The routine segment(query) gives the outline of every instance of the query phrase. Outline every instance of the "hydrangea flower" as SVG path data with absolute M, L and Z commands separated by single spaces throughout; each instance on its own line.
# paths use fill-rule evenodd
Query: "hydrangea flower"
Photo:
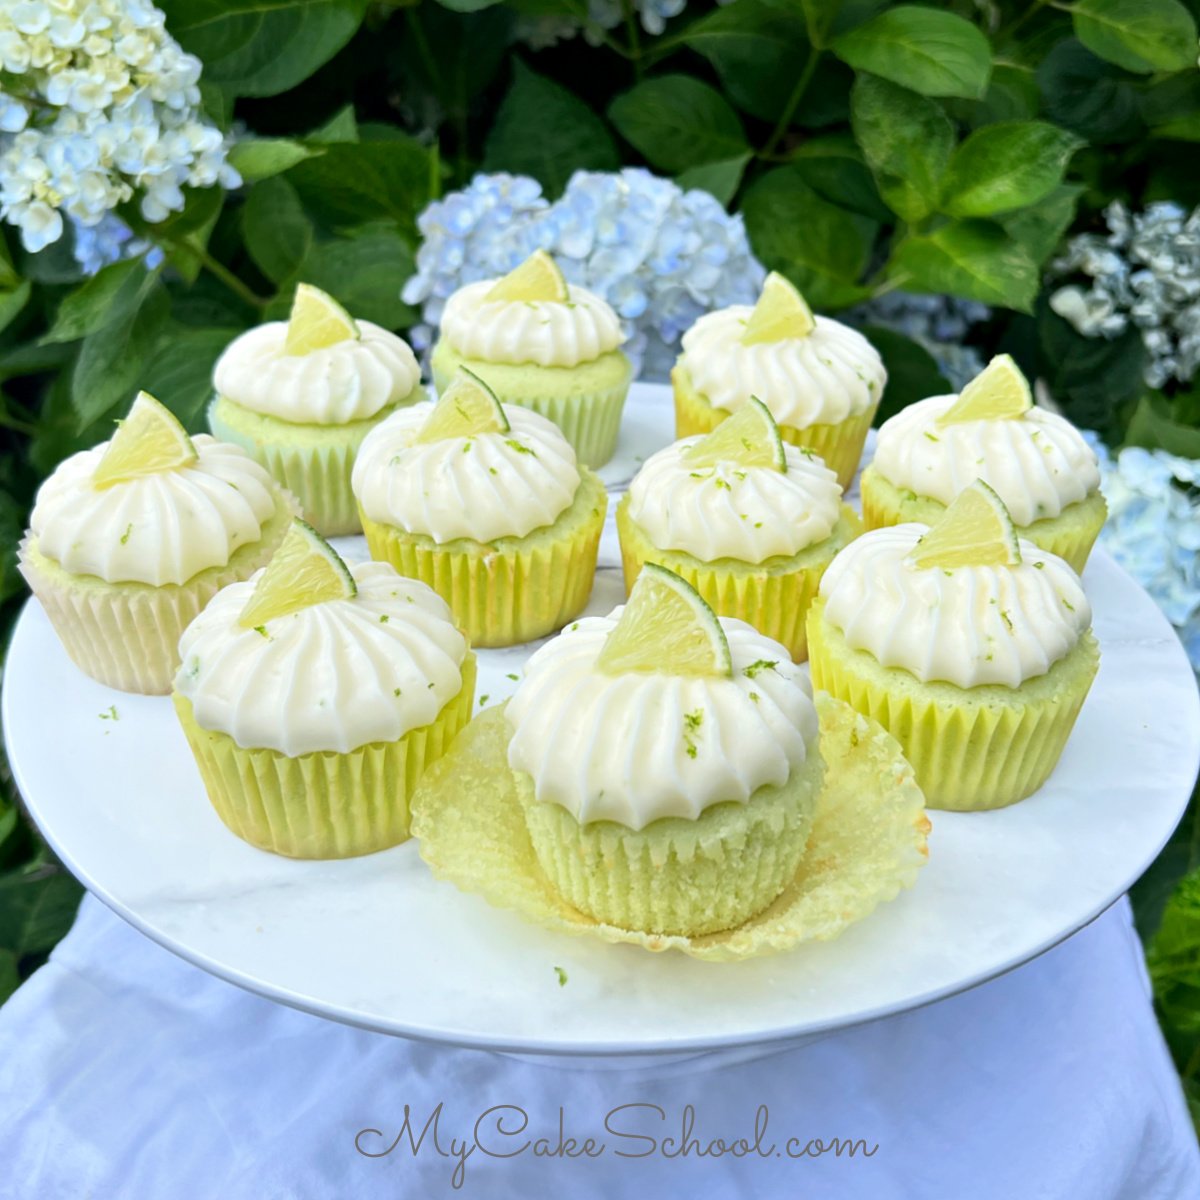
M 647 378 L 667 378 L 683 333 L 699 316 L 715 308 L 754 301 L 766 274 L 750 250 L 741 216 L 730 216 L 713 196 L 701 190 L 687 191 L 638 167 L 619 172 L 576 172 L 559 200 L 549 204 L 535 180 L 504 174 L 476 176 L 468 187 L 431 204 L 417 220 L 423 239 L 416 258 L 417 273 L 406 282 L 402 295 L 407 303 L 421 306 L 422 323 L 411 332 L 415 346 L 427 351 L 447 297 L 464 283 L 504 274 L 539 247 L 553 253 L 568 280 L 605 297 L 622 319 L 628 338 L 625 350 Z
M 146 0 L 6 0 L 0 6 L 0 68 L 6 77 L 0 107 L 0 217 L 19 228 L 24 246 L 33 253 L 62 237 L 65 216 L 84 228 L 97 227 L 116 206 L 138 195 L 144 219 L 155 222 L 184 207 L 183 187 L 235 186 L 241 181 L 226 159 L 226 138 L 199 116 L 200 60 L 184 52 L 165 30 L 163 14 Z
M 601 43 L 603 31 L 615 29 L 625 21 L 621 0 L 587 0 L 586 17 L 581 7 L 578 13 L 521 14 L 517 23 L 517 38 L 534 49 L 542 49 L 573 37 L 583 30 L 586 39 L 593 45 Z M 662 34 L 666 21 L 682 12 L 687 7 L 687 0 L 631 0 L 644 31 L 653 35 Z M 723 4 L 732 0 L 718 0 Z
M 1189 382 L 1200 366 L 1200 207 L 1190 214 L 1173 202 L 1152 203 L 1144 212 L 1132 214 L 1117 201 L 1104 211 L 1108 234 L 1084 233 L 1069 240 L 1064 254 L 1050 263 L 1049 279 L 1075 279 L 1051 294 L 1050 307 L 1085 337 L 1116 338 L 1131 325 L 1139 329 L 1147 352 L 1145 380 L 1149 387 L 1160 388 L 1170 381 Z
M 72 218 L 72 254 L 86 275 L 94 275 L 104 267 L 122 259 L 138 257 L 144 254 L 147 267 L 154 268 L 162 263 L 164 256 L 162 250 L 135 236 L 127 224 L 112 214 L 107 214 L 95 225 L 85 225 Z
M 1160 451 L 1126 446 L 1113 458 L 1094 433 L 1087 435 L 1101 459 L 1102 487 L 1110 512 L 1099 539 L 1116 559 L 1150 594 L 1179 633 L 1194 668 L 1200 673 L 1200 492 L 1200 463 Z

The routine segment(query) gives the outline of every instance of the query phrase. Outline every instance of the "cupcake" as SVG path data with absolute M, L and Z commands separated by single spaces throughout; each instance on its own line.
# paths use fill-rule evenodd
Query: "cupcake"
M 575 452 L 558 428 L 544 416 L 515 405 L 502 405 L 486 385 L 464 369 L 435 403 L 423 402 L 393 414 L 364 439 L 353 474 L 353 487 L 371 555 L 394 566 L 401 574 L 424 581 L 445 599 L 474 646 L 504 646 L 541 637 L 573 618 L 586 604 L 592 588 L 598 546 L 607 507 L 607 493 L 597 476 L 576 461 Z
M 601 298 L 581 287 L 567 284 L 552 257 L 540 250 L 505 278 L 470 283 L 453 294 L 446 303 L 431 361 L 434 382 L 439 393 L 446 389 L 460 368 L 466 367 L 489 385 L 504 404 L 516 404 L 547 417 L 559 427 L 583 464 L 595 468 L 606 463 L 614 451 L 623 407 L 632 375 L 631 364 L 619 348 L 624 339 L 617 314 Z
M 827 570 L 809 615 L 809 649 L 813 684 L 881 723 L 899 742 L 931 807 L 964 810 L 992 809 L 1014 803 L 1040 788 L 1057 763 L 1097 670 L 1100 653 L 1090 629 L 1091 612 L 1077 574 L 1063 560 L 1018 537 L 1001 500 L 979 480 L 962 491 L 935 526 L 906 523 L 866 533 L 841 552 Z
M 836 554 L 861 531 L 857 516 L 841 502 L 842 492 L 835 474 L 812 452 L 783 442 L 768 409 L 754 397 L 709 435 L 688 437 L 656 453 L 642 467 L 616 511 L 627 591 L 646 562 L 656 562 L 687 580 L 719 615 L 739 618 L 786 647 L 794 661 L 807 657 L 806 615 L 824 570 Z
M 983 479 L 999 494 L 1017 527 L 1018 534 L 1081 572 L 1107 515 L 1096 455 L 1078 431 L 1063 417 L 1033 405 L 1028 384 L 1009 355 L 1000 355 L 958 395 L 934 396 L 906 407 L 881 427 L 873 463 L 864 471 L 861 485 L 864 518 L 868 529 L 909 522 L 935 524 L 955 497 L 976 478 Z
M 250 580 L 223 588 L 186 631 L 179 646 L 182 662 L 175 679 L 174 704 L 214 808 L 234 834 L 262 849 L 297 858 L 345 858 L 384 849 L 409 837 L 409 800 L 425 768 L 443 754 L 472 713 L 476 661 L 444 602 L 425 585 L 399 576 L 384 563 L 344 564 L 310 527 L 297 520 L 269 565 Z
M 405 341 L 371 322 L 354 320 L 331 298 L 309 285 L 299 284 L 288 322 L 267 322 L 237 337 L 220 356 L 214 371 L 215 396 L 207 417 L 215 436 L 243 447 L 298 497 L 306 520 L 327 537 L 361 531 L 349 480 L 356 452 L 368 432 L 389 414 L 424 397 L 417 360 Z
M 247 578 L 269 560 L 283 538 L 296 506 L 262 467 L 238 448 L 201 434 L 192 439 L 166 407 L 144 392 L 139 394 L 111 441 L 66 458 L 40 488 L 18 557 L 19 567 L 71 658 L 85 673 L 109 687 L 146 694 L 167 694 L 178 662 L 178 641 L 185 628 L 222 587 Z
M 870 424 L 880 401 L 887 377 L 880 355 L 860 333 L 828 317 L 814 316 L 803 298 L 784 277 L 772 271 L 755 306 L 733 306 L 701 317 L 682 338 L 682 353 L 671 373 L 675 401 L 677 438 L 710 431 L 756 396 L 768 407 L 786 441 L 815 451 L 836 474 L 843 488 L 848 487 L 856 471 Z
M 655 934 L 695 936 L 735 928 L 769 906 L 795 878 L 807 845 L 823 773 L 811 688 L 784 648 L 740 620 L 716 617 L 690 585 L 654 563 L 645 566 L 627 604 L 605 617 L 582 619 L 534 654 L 505 712 L 512 733 L 508 754 L 533 851 L 550 884 L 574 908 L 609 926 Z

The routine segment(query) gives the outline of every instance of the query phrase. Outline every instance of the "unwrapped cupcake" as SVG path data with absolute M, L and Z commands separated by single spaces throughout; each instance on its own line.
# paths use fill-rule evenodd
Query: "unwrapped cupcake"
M 687 583 L 653 563 L 644 567 L 627 605 L 604 617 L 583 619 L 534 654 L 505 712 L 512 734 L 508 752 L 533 849 L 548 880 L 571 906 L 604 924 L 653 934 L 697 936 L 739 926 L 772 903 L 793 879 L 806 849 L 824 769 L 818 746 L 818 722 L 808 681 L 781 646 L 740 621 L 717 617 Z
M 557 629 L 583 609 L 591 593 L 599 542 L 607 507 L 607 492 L 597 476 L 577 462 L 574 450 L 552 421 L 518 405 L 503 405 L 483 382 L 464 368 L 436 403 L 422 402 L 388 417 L 363 443 L 353 472 L 353 486 L 372 557 L 392 564 L 403 575 L 424 581 L 448 602 L 458 622 L 476 646 L 502 646 L 535 639 Z
M 424 397 L 419 366 L 409 346 L 396 335 L 368 321 L 352 319 L 331 297 L 308 285 L 299 284 L 288 322 L 267 322 L 237 337 L 220 356 L 214 371 L 215 398 L 207 414 L 212 433 L 247 450 L 298 497 L 306 520 L 325 536 L 357 533 L 360 527 L 349 480 L 355 455 L 366 434 L 389 414 Z
M 963 490 L 934 526 L 906 523 L 866 533 L 841 552 L 827 570 L 809 615 L 809 650 L 813 684 L 879 722 L 898 740 L 931 807 L 962 810 L 998 808 L 1019 801 L 1040 787 L 1058 762 L 1099 665 L 1099 647 L 1090 630 L 1091 610 L 1078 577 L 1066 562 L 1019 537 L 997 493 L 979 480 Z
M 546 417 L 561 429 L 582 463 L 595 469 L 612 457 L 632 372 L 630 362 L 620 349 L 623 338 L 618 316 L 604 300 L 582 287 L 567 284 L 555 261 L 544 251 L 539 251 L 507 276 L 468 284 L 453 294 L 446 304 L 431 362 L 436 390 L 443 392 L 463 366 L 486 382 L 504 404 L 517 404 Z
M 859 518 L 844 504 L 836 475 L 813 452 L 784 442 L 766 406 L 755 397 L 708 435 L 688 437 L 656 453 L 642 466 L 616 512 L 627 589 L 631 589 L 644 563 L 656 562 L 689 581 L 718 615 L 740 618 L 783 645 L 795 661 L 807 657 L 806 616 L 822 574 L 835 555 L 861 531 Z
M 880 355 L 862 334 L 828 317 L 815 316 L 797 290 L 784 277 L 772 271 L 755 306 L 734 306 L 702 316 L 683 336 L 682 353 L 672 372 L 678 438 L 709 431 L 756 396 L 769 408 L 785 440 L 816 452 L 836 474 L 843 488 L 848 487 L 856 471 L 870 425 L 883 393 L 887 376 Z
M 1063 417 L 1033 405 L 1029 385 L 1010 355 L 1000 355 L 958 395 L 935 396 L 907 406 L 880 428 L 874 460 L 862 475 L 862 498 L 865 523 L 870 529 L 906 522 L 935 523 L 962 489 L 979 477 L 989 484 L 1002 499 L 1021 536 L 1066 561 L 1080 573 L 1107 516 L 1096 455 L 1080 433 Z
M 167 694 L 178 662 L 178 642 L 185 628 L 222 587 L 248 577 L 269 560 L 285 535 L 295 509 L 294 499 L 242 450 L 202 434 L 191 439 L 172 413 L 145 392 L 139 394 L 111 441 L 66 458 L 39 489 L 27 533 L 19 549 L 19 567 L 73 661 L 87 674 L 112 688 L 148 694 Z
M 409 837 L 409 800 L 427 766 L 441 756 L 471 715 L 476 661 L 444 602 L 428 588 L 377 562 L 347 566 L 310 527 L 296 520 L 271 563 L 251 580 L 224 588 L 187 629 L 180 644 L 181 665 L 175 680 L 174 704 L 215 810 L 233 832 L 256 847 L 297 858 L 342 858 L 381 850 Z

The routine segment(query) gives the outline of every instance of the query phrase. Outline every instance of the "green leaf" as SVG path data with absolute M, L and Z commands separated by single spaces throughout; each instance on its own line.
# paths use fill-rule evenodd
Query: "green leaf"
M 439 4 L 446 8 L 459 13 L 471 13 L 479 11 L 501 2 L 501 0 L 438 0 Z
M 675 180 L 683 190 L 700 189 L 709 192 L 723 205 L 728 208 L 739 187 L 746 167 L 751 157 L 748 152 L 734 158 L 703 164 L 689 168 L 678 175 Z
M 1134 72 L 1148 74 L 1158 71 L 1182 71 L 1196 66 L 1197 48 L 1197 26 L 1189 10 L 1177 0 L 1079 0 L 1070 9 L 1076 35 L 1083 44 L 1099 57 Z
M 156 278 L 156 273 L 148 271 L 141 257 L 118 261 L 103 268 L 79 287 L 65 296 L 58 308 L 53 324 L 42 340 L 47 343 L 74 341 L 127 318 L 137 310 Z
M 857 70 L 869 72 L 927 96 L 955 96 L 978 100 L 986 93 L 991 67 L 991 52 L 986 38 L 974 24 L 950 12 L 921 6 L 902 5 L 886 9 L 867 23 L 836 38 L 833 44 L 834 53 Z
M 225 348 L 242 330 L 238 328 L 197 328 L 173 323 L 161 332 L 156 345 L 143 365 L 141 386 L 168 407 L 192 433 L 204 430 L 203 413 L 213 393 L 212 376 L 216 361 Z
M 609 117 L 625 139 L 656 167 L 672 173 L 700 164 L 727 159 L 746 152 L 747 148 L 741 124 L 736 114 L 722 96 L 708 85 L 688 76 L 675 74 L 646 80 L 613 100 L 609 108 Z
M 550 198 L 558 197 L 575 169 L 613 170 L 620 164 L 616 147 L 602 120 L 582 101 L 564 87 L 534 72 L 517 59 L 513 68 L 513 82 L 498 111 L 486 147 L 483 170 L 529 175 L 538 180 Z
M 851 136 L 843 132 L 809 137 L 791 154 L 791 164 L 803 180 L 823 199 L 881 223 L 890 223 L 893 216 L 882 200 L 874 178 L 864 159 L 862 152 Z
M 943 183 L 942 211 L 959 217 L 990 216 L 1034 204 L 1046 197 L 1060 184 L 1070 157 L 1083 143 L 1078 137 L 1047 122 L 1030 121 L 1026 122 L 1001 122 L 985 126 L 971 133 L 953 152 Z
M 69 931 L 82 894 L 82 887 L 66 872 L 49 864 L 40 863 L 0 876 L 0 945 L 17 957 L 49 951 Z
M 889 270 L 908 290 L 930 293 L 944 293 L 1027 312 L 1031 310 L 1038 288 L 1038 267 L 1027 251 L 999 225 L 981 220 L 952 221 L 927 235 L 910 237 L 902 242 L 893 255 Z
M 754 253 L 769 268 L 783 272 L 798 286 L 814 308 L 840 308 L 856 302 L 867 294 L 858 281 L 867 264 L 874 224 L 822 199 L 804 183 L 796 168 L 782 167 L 763 176 L 747 190 L 742 209 Z
M 973 128 L 999 121 L 1030 120 L 1037 116 L 1040 105 L 1040 96 L 1032 69 L 1007 63 L 996 63 L 993 68 L 987 91 L 983 99 L 976 102 L 961 102 L 965 118 Z
M 412 247 L 393 229 L 380 228 L 364 232 L 354 237 L 319 243 L 313 247 L 297 273 L 297 279 L 310 283 L 332 295 L 352 314 L 392 330 L 407 326 L 416 319 L 416 313 L 400 299 L 400 287 L 415 269 Z M 291 288 L 286 293 L 290 303 Z
M 931 396 L 948 394 L 954 390 L 941 371 L 932 355 L 923 346 L 894 330 L 875 326 L 867 326 L 862 331 L 881 356 L 887 371 L 887 381 L 879 409 L 873 422 L 876 426 L 910 404 Z
M 873 75 L 862 75 L 852 89 L 852 128 L 884 200 L 905 222 L 917 223 L 934 210 L 941 190 L 941 181 L 954 145 L 954 127 L 939 105 L 935 102 Z
M 1177 456 L 1189 458 L 1200 458 L 1200 428 L 1182 423 L 1174 418 L 1170 404 L 1162 394 L 1147 392 L 1141 396 L 1130 420 L 1124 444 L 1162 450 Z
M 394 140 L 329 144 L 321 157 L 304 161 L 291 169 L 286 176 L 296 189 L 308 210 L 331 225 L 357 225 L 371 220 L 390 219 L 409 225 L 429 200 L 431 175 L 429 151 L 413 138 L 402 136 Z
M 229 161 L 247 183 L 263 180 L 288 170 L 299 162 L 323 152 L 318 148 L 306 146 L 297 141 L 281 138 L 267 139 L 251 139 L 235 143 L 229 154 Z
M 711 62 L 729 96 L 738 107 L 760 119 L 774 121 L 783 113 L 796 83 L 799 68 L 809 52 L 806 23 L 802 15 L 793 9 L 763 0 L 740 0 L 717 9 L 688 26 L 682 36 L 684 43 Z
M 266 277 L 278 284 L 292 276 L 309 251 L 313 241 L 313 226 L 305 213 L 294 188 L 286 179 L 277 177 L 265 181 L 251 189 L 247 200 L 241 211 L 243 238 L 250 256 Z
M 141 385 L 145 363 L 155 346 L 168 306 L 165 290 L 157 283 L 145 295 L 139 307 L 127 318 L 90 333 L 84 338 L 71 379 L 71 404 L 76 416 L 76 429 L 80 434 L 118 405 L 128 405 Z
M 22 280 L 13 288 L 0 292 L 0 331 L 6 329 L 22 312 L 29 300 L 32 290 L 32 286 L 30 280 Z
M 353 104 L 347 104 L 325 123 L 307 135 L 305 140 L 310 143 L 322 144 L 327 143 L 356 142 L 360 139 L 355 111 Z
M 16 956 L 11 950 L 3 949 L 0 953 L 0 1004 L 4 1003 L 16 990 L 19 986 L 21 981 L 18 969 Z
M 1200 142 L 1200 72 L 1188 72 L 1171 76 L 1148 88 L 1140 95 L 1140 110 L 1143 118 L 1156 138 Z
M 1141 128 L 1137 93 L 1132 85 L 1136 77 L 1096 57 L 1079 42 L 1072 38 L 1056 44 L 1037 69 L 1036 78 L 1045 100 L 1045 112 L 1051 119 L 1095 144 L 1109 144 L 1135 138 Z
M 238 96 L 259 97 L 277 95 L 303 82 L 343 47 L 357 31 L 366 8 L 365 0 L 161 0 L 160 6 L 166 15 L 168 27 L 181 44 L 204 63 L 204 78 L 209 85 L 217 85 Z
M 1166 904 L 1160 925 L 1147 949 L 1147 963 L 1161 1017 L 1174 1030 L 1200 1036 L 1200 869 L 1187 874 Z
M 1015 240 L 1022 244 L 1036 263 L 1043 264 L 1057 248 L 1062 238 L 1073 223 L 1079 198 L 1084 189 L 1079 185 L 1062 183 L 1038 203 L 999 218 L 999 222 Z

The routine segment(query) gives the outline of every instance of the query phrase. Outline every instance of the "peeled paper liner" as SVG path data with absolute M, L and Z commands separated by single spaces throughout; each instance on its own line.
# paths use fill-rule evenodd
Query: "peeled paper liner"
M 449 752 L 428 771 L 412 801 L 412 829 L 422 856 L 435 875 L 551 930 L 640 945 L 650 951 L 676 950 L 707 961 L 731 961 L 784 951 L 806 942 L 831 939 L 912 884 L 927 858 L 928 821 L 923 796 L 897 742 L 877 722 L 858 714 L 842 701 L 820 694 L 817 703 L 821 729 L 821 751 L 827 766 L 809 845 L 795 880 L 769 908 L 735 929 L 693 938 L 650 934 L 604 925 L 564 903 L 542 872 L 531 846 L 506 753 L 510 732 L 501 705 L 482 710 L 459 735 Z

